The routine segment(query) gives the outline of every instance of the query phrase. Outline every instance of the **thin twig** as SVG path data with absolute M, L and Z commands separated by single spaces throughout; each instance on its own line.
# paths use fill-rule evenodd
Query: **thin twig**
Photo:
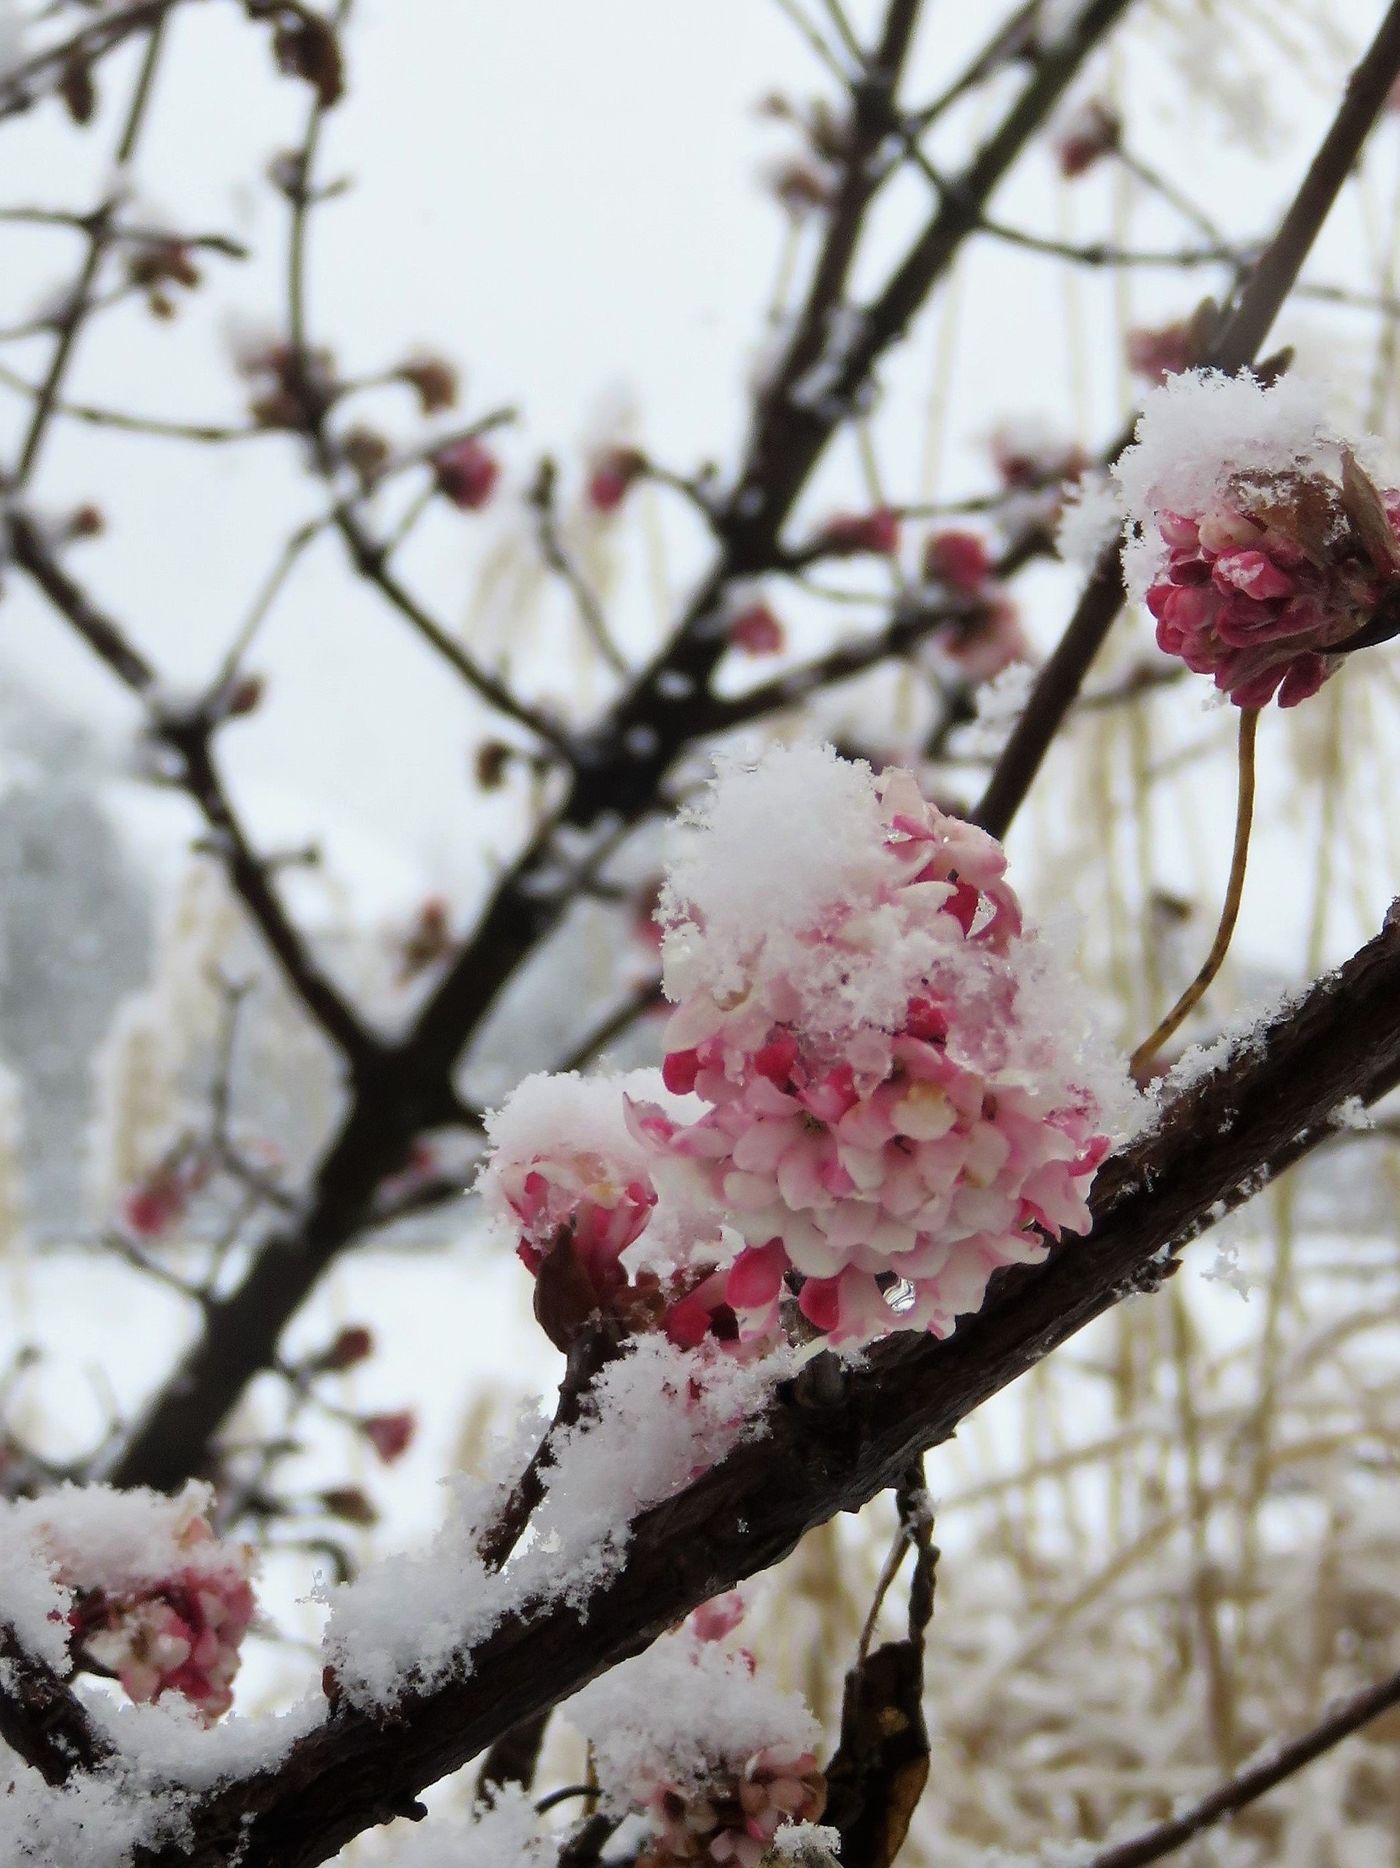
M 553 462 L 547 459 L 542 462 L 530 495 L 530 503 L 535 511 L 540 549 L 547 565 L 564 583 L 570 592 L 581 623 L 598 654 L 614 673 L 626 679 L 630 671 L 613 638 L 598 598 L 566 548 L 560 533 L 555 506 L 555 471 Z
M 1400 1676 L 1399 1672 L 1387 1680 L 1344 1699 L 1318 1725 L 1271 1756 L 1237 1774 L 1191 1808 L 1131 1840 L 1114 1845 L 1094 1856 L 1084 1868 L 1145 1868 L 1171 1854 L 1198 1835 L 1229 1819 L 1360 1729 L 1400 1703 Z
M 1229 949 L 1242 899 L 1253 814 L 1255 786 L 1255 749 L 1260 711 L 1247 707 L 1240 712 L 1238 740 L 1238 781 L 1234 845 L 1225 899 L 1213 944 L 1199 971 L 1172 1008 L 1132 1054 L 1129 1070 L 1142 1081 L 1158 1053 L 1197 1005 L 1217 975 Z
M 1220 336 L 1201 363 L 1228 372 L 1239 370 L 1252 362 L 1295 282 L 1385 103 L 1400 70 L 1400 0 L 1394 1 L 1351 80 L 1346 94 L 1275 237 L 1247 279 Z M 1017 722 L 975 814 L 976 821 L 999 838 L 1006 834 L 1122 605 L 1124 592 L 1117 551 L 1104 552 L 1056 649 L 1045 664 L 1028 703 Z
M 155 14 L 133 93 L 116 146 L 113 165 L 119 181 L 110 190 L 105 204 L 94 214 L 87 237 L 87 249 L 58 331 L 58 339 L 22 444 L 13 478 L 15 487 L 24 487 L 32 475 L 80 332 L 92 308 L 91 295 L 103 259 L 111 243 L 123 177 L 135 153 L 146 118 L 155 76 L 164 45 L 169 6 Z

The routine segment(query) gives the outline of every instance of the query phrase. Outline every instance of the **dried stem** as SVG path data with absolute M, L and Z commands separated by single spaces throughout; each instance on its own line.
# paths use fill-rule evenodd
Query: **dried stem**
M 1172 1008 L 1132 1054 L 1130 1070 L 1141 1081 L 1149 1074 L 1153 1060 L 1198 1004 L 1217 975 L 1230 947 L 1242 900 L 1253 815 L 1255 788 L 1255 755 L 1259 710 L 1242 708 L 1239 720 L 1237 801 L 1233 852 L 1224 903 L 1213 944 L 1199 971 Z

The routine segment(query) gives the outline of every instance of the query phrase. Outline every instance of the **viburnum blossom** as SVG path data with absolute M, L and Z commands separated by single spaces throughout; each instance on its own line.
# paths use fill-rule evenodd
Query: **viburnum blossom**
M 191 1484 L 174 1500 L 142 1490 L 120 1493 L 102 1486 L 61 1488 L 57 1493 L 9 1507 L 2 1526 L 6 1567 L 15 1567 L 19 1548 L 44 1566 L 67 1606 L 48 1617 L 66 1622 L 73 1661 L 114 1675 L 132 1699 L 145 1704 L 172 1692 L 186 1699 L 207 1724 L 229 1709 L 243 1639 L 254 1616 L 251 1546 L 218 1543 L 206 1516 L 212 1498 L 207 1487 Z
M 1088 1228 L 1087 1192 L 1126 1087 L 1121 1065 L 1091 1054 L 1068 975 L 1042 941 L 1026 935 L 998 843 L 922 799 L 910 773 L 841 760 L 831 749 L 798 745 L 723 771 L 661 890 L 663 985 L 677 1005 L 666 1030 L 662 1073 L 527 1078 L 487 1124 L 493 1150 L 481 1183 L 488 1209 L 536 1280 L 536 1318 L 561 1349 L 605 1317 L 623 1334 L 660 1329 L 680 1349 L 758 1357 L 799 1333 L 857 1346 L 899 1328 L 949 1332 L 958 1316 L 977 1309 L 996 1267 L 1041 1259 L 1051 1238 Z
M 1273 699 L 1288 708 L 1311 696 L 1341 663 L 1336 651 L 1375 619 L 1383 603 L 1400 589 L 1400 491 L 1378 491 L 1330 430 L 1307 389 L 1195 371 L 1172 381 L 1147 402 L 1134 446 L 1114 470 L 1126 492 L 1132 533 L 1124 556 L 1131 582 L 1155 619 L 1158 646 L 1212 680 L 1239 708 L 1258 709 Z
M 232 1683 L 240 1664 L 240 1645 L 254 1614 L 254 1596 L 241 1564 L 232 1564 L 213 1570 L 184 1566 L 142 1594 L 110 1596 L 100 1590 L 85 1596 L 72 1615 L 75 1639 L 83 1654 L 114 1674 L 133 1701 L 145 1704 L 173 1691 L 189 1701 L 207 1724 L 222 1715 L 232 1703 Z M 188 1529 L 191 1544 L 212 1539 L 214 1533 L 198 1518 Z
M 672 1868 L 701 1861 L 755 1868 L 769 1856 L 777 1832 L 787 1824 L 817 1822 L 826 1804 L 826 1785 L 813 1748 L 818 1728 L 801 1700 L 776 1688 L 760 1675 L 748 1650 L 723 1648 L 720 1641 L 738 1619 L 726 1597 L 722 1626 L 703 1633 L 697 1618 L 580 1694 L 568 1707 L 569 1718 L 592 1742 L 606 1804 L 615 1811 L 636 1810 L 653 1829 L 637 1861 L 652 1868 Z
M 942 629 L 934 639 L 937 648 L 952 661 L 968 681 L 975 684 L 993 680 L 1010 666 L 1030 659 L 1031 647 L 1021 625 L 1016 605 L 1004 595 L 995 594 L 967 616 Z
M 927 581 L 941 583 L 964 594 L 974 594 L 985 585 L 991 574 L 991 558 L 985 540 L 977 533 L 959 529 L 950 529 L 931 534 L 924 545 L 923 572 Z
M 717 1863 L 737 1862 L 740 1868 L 757 1868 L 768 1856 L 778 1829 L 788 1822 L 815 1823 L 825 1808 L 826 1786 L 814 1753 L 789 1744 L 765 1746 L 751 1755 L 734 1774 L 707 1783 L 694 1792 L 666 1783 L 657 1786 L 643 1808 L 654 1826 L 654 1837 L 638 1858 L 638 1868 L 670 1868 L 706 1857 Z
M 965 613 L 938 631 L 932 640 L 939 652 L 955 663 L 968 680 L 975 683 L 991 679 L 1013 663 L 1027 659 L 1030 652 L 1015 606 L 996 583 L 991 556 L 985 540 L 975 532 L 952 529 L 931 534 L 924 547 L 923 572 L 926 581 L 970 600 Z
M 664 1080 L 670 1092 L 699 1096 L 701 1113 L 679 1119 L 655 1104 L 632 1107 L 634 1132 L 655 1151 L 654 1179 L 667 1195 L 710 1206 L 743 1242 L 723 1281 L 744 1342 L 773 1339 L 790 1293 L 808 1323 L 838 1343 L 865 1343 L 896 1328 L 950 1331 L 957 1316 L 977 1308 L 997 1266 L 1042 1258 L 1048 1237 L 1088 1228 L 1087 1187 L 1108 1146 L 1099 1098 L 1054 1005 L 1048 954 L 1022 934 L 1021 914 L 996 840 L 923 800 L 910 773 L 846 763 L 824 748 L 774 749 L 753 769 L 726 772 L 695 824 L 695 849 L 677 864 L 663 905 L 665 988 L 679 1002 L 665 1036 Z
M 494 1149 L 480 1184 L 489 1213 L 516 1237 L 516 1253 L 537 1281 L 535 1314 L 553 1342 L 566 1349 L 579 1331 L 599 1316 L 610 1316 L 627 1331 L 659 1329 L 688 1348 L 707 1336 L 737 1337 L 732 1314 L 717 1315 L 725 1302 L 717 1221 L 701 1209 L 688 1214 L 675 1202 L 657 1221 L 658 1192 L 650 1173 L 655 1160 L 642 1123 L 629 1107 L 633 1102 L 650 1111 L 665 1091 L 658 1073 L 642 1071 L 616 1079 L 541 1075 L 527 1077 L 487 1125 Z M 648 1257 L 657 1262 L 625 1267 L 622 1254 L 651 1226 Z

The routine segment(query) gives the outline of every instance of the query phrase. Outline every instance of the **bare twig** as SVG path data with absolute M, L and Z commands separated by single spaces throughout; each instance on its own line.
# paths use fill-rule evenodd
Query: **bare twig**
M 1400 1676 L 1400 1672 L 1341 1701 L 1311 1730 L 1230 1779 L 1191 1808 L 1131 1840 L 1116 1844 L 1095 1855 L 1085 1868 L 1145 1868 L 1171 1854 L 1197 1836 L 1226 1821 L 1372 1721 L 1400 1704 Z
M 1228 372 L 1250 364 L 1266 337 L 1382 109 L 1400 69 L 1400 5 L 1392 4 L 1348 85 L 1346 95 L 1278 231 L 1247 280 L 1220 335 L 1202 362 Z M 1013 731 L 976 814 L 977 821 L 996 835 L 1004 837 L 1123 602 L 1123 583 L 1116 551 L 1105 551 L 1057 648 L 1044 666 L 1028 703 Z

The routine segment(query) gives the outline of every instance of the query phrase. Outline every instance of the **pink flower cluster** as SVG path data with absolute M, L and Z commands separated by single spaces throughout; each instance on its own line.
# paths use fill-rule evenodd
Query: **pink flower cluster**
M 623 1147 L 610 1153 L 581 1152 L 563 1144 L 542 1148 L 527 1161 L 498 1165 L 493 1178 L 520 1229 L 517 1254 L 537 1281 L 546 1273 L 546 1283 L 536 1292 L 536 1316 L 556 1346 L 566 1349 L 577 1331 L 599 1316 L 608 1315 L 629 1331 L 660 1329 L 681 1348 L 692 1348 L 709 1338 L 737 1348 L 737 1322 L 726 1306 L 724 1274 L 716 1269 L 718 1245 L 660 1276 L 650 1268 L 630 1273 L 621 1256 L 646 1230 L 659 1196 L 652 1181 Z M 632 1117 L 639 1136 L 645 1133 L 645 1121 Z
M 1337 489 L 1327 477 L 1278 475 L 1262 489 L 1237 482 L 1208 508 L 1191 513 L 1161 512 L 1155 521 L 1163 546 L 1161 568 L 1145 594 L 1161 650 L 1180 657 L 1192 671 L 1208 674 L 1238 708 L 1259 709 L 1277 696 L 1280 707 L 1292 707 L 1315 693 L 1340 662 L 1330 653 L 1371 618 L 1396 572 L 1378 570 Z M 1400 562 L 1400 492 L 1386 491 L 1376 502 L 1376 524 L 1392 532 Z
M 187 1699 L 207 1724 L 219 1718 L 232 1704 L 232 1683 L 239 1667 L 241 1643 L 253 1618 L 255 1606 L 246 1557 L 235 1549 L 209 1550 L 215 1536 L 203 1517 L 188 1520 L 176 1543 L 189 1559 L 160 1578 L 80 1590 L 69 1618 L 79 1655 L 116 1676 L 133 1701 L 146 1704 L 171 1691 Z
M 787 1822 L 817 1822 L 826 1806 L 826 1785 L 814 1754 L 792 1744 L 771 1744 L 751 1754 L 733 1779 L 717 1779 L 696 1790 L 670 1785 L 657 1785 L 645 1806 L 656 1833 L 638 1860 L 638 1868 L 670 1868 L 703 1860 L 746 1868 L 757 1868 L 768 1857 L 777 1831 Z
M 535 1315 L 560 1348 L 605 1316 L 626 1331 L 662 1330 L 678 1348 L 748 1357 L 815 1331 L 854 1346 L 906 1328 L 945 1334 L 979 1305 L 997 1267 L 1041 1259 L 1051 1238 L 1088 1229 L 1087 1188 L 1108 1147 L 1102 1104 L 1114 1085 L 1080 1060 L 1074 1016 L 1062 1003 L 1063 982 L 1039 943 L 1026 936 L 998 842 L 924 800 L 908 771 L 873 773 L 819 748 L 776 749 L 735 781 L 737 808 L 717 783 L 712 815 L 695 818 L 697 856 L 682 860 L 662 894 L 664 976 L 676 1005 L 663 1040 L 664 1068 L 620 1080 L 530 1077 L 489 1123 L 494 1149 L 482 1186 L 536 1280 Z M 800 833 L 773 820 L 796 806 L 805 812 L 805 852 L 775 876 L 775 839 Z
M 837 1343 L 865 1343 L 898 1328 L 950 1332 L 958 1316 L 978 1308 L 996 1267 L 1041 1258 L 1048 1236 L 1088 1229 L 1087 1187 L 1108 1146 L 1089 1093 L 1029 1067 L 1012 946 L 1022 927 L 1019 906 L 1004 877 L 1005 858 L 995 840 L 924 801 L 907 771 L 883 774 L 885 881 L 874 904 L 831 904 L 804 936 L 798 961 L 846 978 L 883 966 L 882 948 L 911 937 L 913 959 L 901 1010 L 884 1025 L 858 1023 L 837 1040 L 812 1019 L 800 978 L 780 973 L 727 1008 L 703 989 L 681 1003 L 669 1027 L 663 1077 L 669 1091 L 698 1094 L 707 1109 L 694 1120 L 677 1120 L 654 1104 L 635 1110 L 636 1130 L 745 1241 L 723 1280 L 723 1301 L 739 1318 L 741 1342 L 771 1341 L 782 1328 L 782 1306 L 791 1291 L 804 1318 Z

